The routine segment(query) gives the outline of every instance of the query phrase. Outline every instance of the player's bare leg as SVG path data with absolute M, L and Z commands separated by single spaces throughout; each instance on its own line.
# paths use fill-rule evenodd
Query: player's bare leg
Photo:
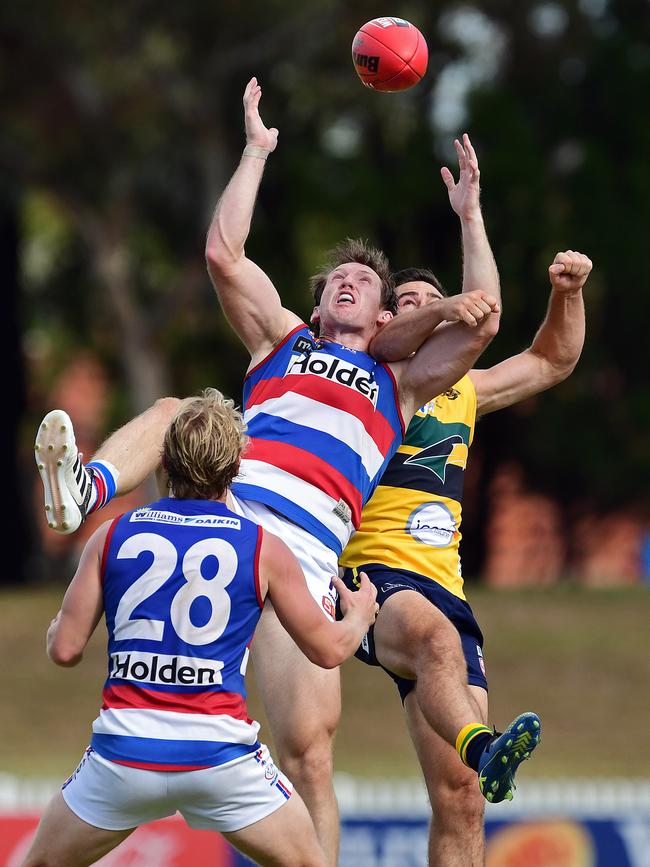
M 127 423 L 112 434 L 103 442 L 92 460 L 107 460 L 119 470 L 116 495 L 122 495 L 135 489 L 152 473 L 159 467 L 162 448 L 165 432 L 181 403 L 180 399 L 169 397 L 159 399 L 147 410 Z
M 21 867 L 85 867 L 94 863 L 117 846 L 136 829 L 113 831 L 96 828 L 80 819 L 67 805 L 60 791 L 52 799 L 46 808 L 39 824 L 36 835 Z
M 326 855 L 327 863 L 333 867 L 337 864 L 339 841 L 339 813 L 333 786 L 333 741 L 341 710 L 340 674 L 338 669 L 326 670 L 312 664 L 297 647 L 279 622 L 271 606 L 267 603 L 256 631 L 251 650 L 256 677 L 273 737 L 278 765 L 291 780 L 304 801 L 315 826 L 317 835 Z
M 448 743 L 453 745 L 460 730 L 468 724 L 479 721 L 474 699 L 467 684 L 466 665 L 457 631 L 446 617 L 425 598 L 414 592 L 400 592 L 390 597 L 383 603 L 374 627 L 374 636 L 377 658 L 387 668 L 400 676 L 416 680 L 415 694 L 423 714 L 430 726 Z
M 429 867 L 483 867 L 485 858 L 484 815 L 484 801 L 476 782 L 476 774 L 462 763 L 455 749 L 432 730 L 421 712 L 414 690 L 406 698 L 404 704 L 409 732 L 415 747 L 423 773 L 432 809 L 432 816 L 429 838 Z M 476 718 L 487 724 L 488 705 L 487 692 L 479 686 L 469 686 L 479 710 Z
M 417 593 L 407 591 L 394 594 L 383 603 L 374 627 L 374 637 L 377 660 L 386 668 L 403 678 L 415 680 L 415 697 L 423 716 L 434 731 L 455 748 L 465 764 L 476 771 L 476 779 L 481 792 L 488 801 L 496 803 L 513 797 L 515 774 L 521 762 L 527 759 L 540 742 L 541 724 L 536 714 L 531 712 L 520 714 L 497 736 L 482 722 L 480 712 L 466 678 L 466 665 L 458 632 L 442 613 Z
M 235 833 L 224 833 L 223 836 L 233 845 L 249 857 L 264 867 L 326 867 L 327 863 L 317 837 L 312 821 L 305 805 L 295 790 L 288 802 L 265 818 Z

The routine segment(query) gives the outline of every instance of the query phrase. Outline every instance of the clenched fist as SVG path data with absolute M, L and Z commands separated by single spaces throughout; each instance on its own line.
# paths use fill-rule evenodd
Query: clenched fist
M 584 254 L 570 250 L 557 253 L 553 262 L 549 268 L 549 275 L 551 284 L 554 290 L 565 292 L 574 292 L 582 289 L 593 267 L 592 261 Z

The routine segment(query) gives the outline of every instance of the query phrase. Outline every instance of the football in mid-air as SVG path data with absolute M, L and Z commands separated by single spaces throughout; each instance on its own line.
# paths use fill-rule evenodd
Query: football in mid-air
M 406 90 L 419 82 L 425 74 L 428 61 L 428 48 L 425 40 L 418 28 L 406 20 L 396 17 L 380 17 L 372 20 L 363 25 L 355 35 L 352 45 L 352 58 L 357 73 L 365 86 L 383 92 L 394 92 Z

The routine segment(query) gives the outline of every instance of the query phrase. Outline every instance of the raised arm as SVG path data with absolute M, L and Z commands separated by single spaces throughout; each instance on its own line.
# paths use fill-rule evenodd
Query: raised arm
M 104 543 L 110 522 L 106 522 L 99 527 L 85 545 L 77 570 L 64 596 L 61 609 L 51 623 L 48 629 L 46 642 L 48 655 L 55 664 L 67 667 L 77 665 L 81 660 L 86 646 L 103 613 L 103 598 L 101 576 L 101 560 Z
M 354 653 L 376 616 L 376 590 L 362 572 L 360 591 L 351 593 L 337 576 L 332 579 L 341 598 L 343 619 L 337 622 L 328 620 L 309 592 L 301 567 L 289 548 L 277 537 L 264 531 L 260 557 L 261 591 L 267 590 L 272 603 L 281 623 L 310 661 L 324 668 L 334 668 Z
M 500 285 L 498 271 L 487 236 L 480 205 L 480 172 L 477 157 L 468 135 L 464 134 L 462 143 L 458 140 L 454 141 L 459 167 L 459 180 L 455 181 L 452 173 L 446 166 L 441 168 L 441 176 L 447 189 L 451 207 L 459 218 L 461 226 L 463 257 L 463 294 L 440 299 L 417 309 L 405 311 L 384 325 L 370 345 L 370 353 L 379 361 L 392 362 L 406 358 L 419 349 L 435 328 L 442 323 L 463 322 L 473 328 L 486 316 L 500 306 Z
M 209 274 L 226 317 L 249 351 L 254 362 L 268 353 L 300 320 L 297 316 L 284 308 L 277 291 L 266 273 L 245 255 L 244 247 L 249 233 L 255 204 L 267 157 L 276 148 L 278 132 L 275 128 L 267 129 L 259 115 L 259 104 L 262 90 L 255 77 L 246 86 L 243 100 L 247 143 L 240 162 L 216 207 L 207 236 L 206 257 Z
M 464 133 L 462 145 L 458 139 L 454 141 L 460 171 L 458 184 L 456 183 L 450 170 L 446 167 L 441 167 L 441 176 L 447 188 L 451 207 L 459 217 L 461 225 L 463 256 L 463 293 L 479 290 L 486 292 L 501 302 L 500 283 L 498 271 L 487 235 L 480 205 L 480 171 L 477 157 L 468 135 Z
M 384 325 L 371 342 L 369 350 L 375 359 L 384 362 L 396 362 L 404 359 L 416 352 L 432 334 L 435 329 L 443 323 L 463 323 L 471 328 L 475 327 L 489 314 L 500 309 L 496 297 L 480 290 L 437 299 L 419 308 L 401 311 Z
M 586 255 L 569 250 L 557 254 L 548 271 L 552 288 L 546 316 L 530 347 L 521 353 L 485 370 L 472 370 L 470 374 L 476 389 L 478 414 L 485 414 L 511 405 L 540 392 L 566 379 L 573 370 L 580 356 L 585 338 L 585 313 L 582 289 L 592 269 L 592 262 Z

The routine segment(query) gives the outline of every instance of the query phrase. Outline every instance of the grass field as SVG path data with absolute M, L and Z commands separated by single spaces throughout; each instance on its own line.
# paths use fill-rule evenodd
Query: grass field
M 644 748 L 650 719 L 650 591 L 644 588 L 616 591 L 589 591 L 571 588 L 549 591 L 470 591 L 470 600 L 486 637 L 485 654 L 490 683 L 491 721 L 500 728 L 521 710 L 538 711 L 543 723 L 543 743 L 525 772 L 529 777 L 650 777 L 650 753 Z M 91 722 L 97 714 L 106 667 L 103 624 L 98 628 L 82 664 L 77 669 L 60 669 L 48 662 L 44 652 L 44 637 L 49 621 L 58 609 L 62 588 L 0 592 L 0 771 L 29 776 L 63 776 L 70 773 L 88 742 Z M 397 692 L 382 671 L 367 668 L 353 658 L 343 668 L 344 712 L 337 739 L 336 769 L 365 777 L 416 776 L 418 771 L 406 733 Z M 255 691 L 253 675 L 250 679 L 250 711 L 262 722 L 264 738 L 272 745 Z

